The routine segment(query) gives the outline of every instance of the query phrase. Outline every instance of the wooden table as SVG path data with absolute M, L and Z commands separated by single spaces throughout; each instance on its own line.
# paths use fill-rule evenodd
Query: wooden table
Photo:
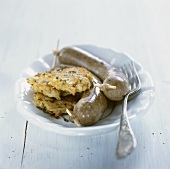
M 133 0 L 115 0 L 111 1 L 97 0 L 88 0 L 84 1 L 72 0 L 34 0 L 19 0 L 7 1 L 0 0 L 0 169 L 101 169 L 110 169 L 114 168 L 127 169 L 170 169 L 170 109 L 169 105 L 170 91 L 170 23 L 170 4 L 168 0 L 141 0 L 137 1 Z M 131 124 L 137 139 L 138 145 L 134 152 L 125 159 L 118 160 L 115 155 L 116 145 L 118 134 L 118 129 L 106 134 L 96 136 L 82 137 L 74 137 L 55 134 L 41 129 L 31 124 L 21 117 L 17 111 L 14 96 L 14 85 L 20 74 L 24 68 L 28 67 L 31 62 L 55 49 L 57 39 L 60 39 L 60 48 L 68 45 L 77 44 L 91 44 L 98 45 L 109 48 L 114 48 L 119 51 L 128 53 L 143 65 L 144 69 L 150 73 L 156 87 L 155 96 L 155 101 L 150 110 L 143 116 L 132 121 Z

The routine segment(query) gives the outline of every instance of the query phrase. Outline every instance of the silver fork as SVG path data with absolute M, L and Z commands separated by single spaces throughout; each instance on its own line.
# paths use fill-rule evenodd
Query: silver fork
M 127 112 L 127 103 L 129 96 L 133 95 L 133 94 L 138 92 L 140 90 L 141 86 L 140 80 L 134 64 L 132 61 L 130 64 L 126 65 L 124 65 L 121 69 L 125 74 L 128 78 L 130 82 L 131 88 L 131 89 L 126 95 L 124 98 L 123 102 L 123 106 L 121 115 L 120 126 L 119 134 L 117 146 L 117 157 L 120 158 L 125 157 L 132 152 L 132 151 L 136 146 L 137 144 L 136 139 L 129 122 Z

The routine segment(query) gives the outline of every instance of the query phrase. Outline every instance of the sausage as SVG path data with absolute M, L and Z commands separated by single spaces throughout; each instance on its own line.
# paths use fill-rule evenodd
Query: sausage
M 109 64 L 102 60 L 83 50 L 77 47 L 66 47 L 68 48 L 64 48 L 58 52 L 58 59 L 60 63 L 70 65 L 79 66 L 87 68 L 88 70 L 92 72 L 103 81 L 103 80 L 107 78 L 108 74 L 108 71 L 112 68 Z
M 94 74 L 93 77 L 92 81 L 93 87 L 89 90 L 84 91 L 84 92 L 82 95 L 80 100 L 76 103 L 74 107 L 73 112 L 70 112 L 67 108 L 67 112 L 71 117 L 72 115 L 72 120 L 79 126 L 89 126 L 95 124 L 100 118 L 103 114 L 107 107 L 107 103 L 108 101 L 104 94 L 103 93 L 99 88 L 100 87 L 95 87 L 96 84 L 101 84 L 101 82 Z M 61 64 L 61 65 L 55 67 L 53 70 L 56 71 L 59 69 L 69 67 L 73 67 L 70 65 Z
M 117 69 L 117 68 L 113 68 L 109 70 L 109 74 L 107 78 L 103 81 L 103 84 L 107 84 L 111 85 L 112 86 L 116 86 L 116 89 L 112 89 L 108 87 L 106 86 L 108 85 L 102 85 L 104 86 L 104 89 L 102 91 L 104 92 L 105 96 L 111 100 L 117 101 L 122 100 L 125 95 L 127 94 L 130 89 L 130 84 L 128 79 L 123 72 Z
M 103 83 L 103 87 L 101 87 L 101 89 L 104 93 L 107 98 L 111 100 L 116 101 L 122 100 L 125 95 L 127 94 L 130 89 L 130 84 L 128 79 L 124 73 L 120 70 L 116 68 L 113 68 L 111 65 L 95 56 L 77 47 L 66 47 L 68 48 L 64 48 L 58 52 L 57 53 L 58 59 L 60 63 L 65 64 L 77 66 L 81 66 L 86 68 L 90 71 L 94 73 L 96 76 L 100 78 L 100 79 Z M 116 89 L 110 88 L 107 85 L 116 86 Z
M 77 103 L 74 107 L 73 111 L 73 115 L 77 118 L 81 126 L 87 126 L 95 124 L 100 118 L 103 114 L 105 110 L 107 107 L 107 99 L 104 95 L 102 91 L 97 87 L 93 86 L 90 90 L 85 91 L 82 97 Z M 101 84 L 100 80 L 97 77 L 93 76 L 93 84 Z

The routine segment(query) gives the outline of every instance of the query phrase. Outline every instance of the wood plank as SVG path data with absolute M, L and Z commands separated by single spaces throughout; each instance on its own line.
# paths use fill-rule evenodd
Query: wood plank
M 142 168 L 169 169 L 170 163 L 169 158 L 170 154 L 169 149 L 170 134 L 169 125 L 169 106 L 166 104 L 170 97 L 169 90 L 170 79 L 169 75 L 170 69 L 169 65 L 170 41 L 169 27 L 170 5 L 168 1 L 149 1 L 142 0 L 137 2 L 134 0 L 110 1 L 110 3 L 101 0 L 97 1 L 86 1 L 82 2 L 76 1 L 58 1 L 52 0 L 48 1 L 23 1 L 16 0 L 12 1 L 0 1 L 0 23 L 2 23 L 0 30 L 0 75 L 1 79 L 0 88 L 0 129 L 1 133 L 0 140 L 0 168 L 5 169 L 11 168 L 36 169 L 57 168 L 61 169 L 70 168 L 78 168 L 82 169 L 89 168 L 107 169 L 114 168 L 119 168 L 123 169 L 127 168 L 144 169 Z M 58 37 L 61 41 L 60 48 L 66 45 L 88 43 L 108 47 L 113 47 L 120 51 L 127 52 L 142 64 L 146 70 L 150 72 L 156 85 L 156 99 L 150 111 L 143 117 L 138 118 L 131 122 L 138 142 L 138 147 L 133 153 L 125 159 L 120 160 L 116 159 L 115 154 L 118 130 L 112 132 L 104 135 L 85 137 L 73 137 L 57 135 L 43 130 L 29 123 L 25 131 L 25 121 L 16 111 L 14 100 L 13 89 L 14 84 L 22 70 L 38 57 L 50 52 L 54 48 Z M 21 164 L 23 149 L 24 148 L 22 167 Z
M 16 78 L 17 77 L 13 75 L 12 69 L 6 67 L 8 64 L 10 67 L 14 67 L 6 61 L 3 62 L 0 62 L 0 68 L 1 66 L 0 75 L 0 79 L 1 77 L 0 84 L 0 96 L 1 94 L 0 101 L 0 132 L 1 130 L 0 139 L 0 168 L 12 168 L 10 167 L 17 168 L 15 169 L 20 168 L 21 158 L 22 154 L 22 150 L 24 134 L 25 122 L 17 112 L 14 100 L 14 85 Z
M 139 169 L 148 168 L 168 168 L 170 164 L 167 159 L 166 149 L 170 147 L 165 143 L 170 137 L 166 126 L 163 127 L 160 121 L 165 121 L 164 117 L 166 113 L 167 107 L 161 113 L 165 114 L 160 117 L 159 109 L 155 105 L 159 104 L 165 106 L 160 100 L 157 100 L 149 113 L 142 117 L 131 123 L 138 141 L 138 146 L 134 153 L 125 159 L 117 160 L 115 156 L 115 149 L 118 131 L 118 130 L 106 135 L 89 137 L 72 137 L 57 135 L 43 131 L 30 124 L 29 125 L 24 159 L 23 162 L 23 168 L 27 169 L 31 160 L 32 162 L 32 167 L 35 168 L 87 168 L 135 168 Z M 129 53 L 143 64 L 145 69 L 149 71 L 158 85 L 160 85 L 159 81 L 160 73 L 162 74 L 166 73 L 167 68 L 165 68 L 160 71 L 156 68 L 166 63 L 159 57 L 161 53 L 161 48 L 156 48 L 160 45 L 162 45 L 156 36 L 160 37 L 165 36 L 164 32 L 168 32 L 166 27 L 167 21 L 162 20 L 162 17 L 166 16 L 167 9 L 165 1 L 162 5 L 158 1 L 155 5 L 153 1 L 149 3 L 144 2 L 136 3 L 132 0 L 127 3 L 123 2 L 121 3 L 115 2 L 114 7 L 101 3 L 99 3 L 93 13 L 89 4 L 81 10 L 85 9 L 91 14 L 80 14 L 82 18 L 84 27 L 82 28 L 76 18 L 76 14 L 74 13 L 68 17 L 75 21 L 74 26 L 69 29 L 69 33 L 75 34 L 73 28 L 81 29 L 85 34 L 80 36 L 78 31 L 72 42 L 70 39 L 71 35 L 67 38 L 67 31 L 64 38 L 72 43 L 74 40 L 81 43 L 81 39 L 82 39 L 91 43 L 99 43 L 99 45 L 106 45 L 109 47 L 114 47 L 121 51 L 124 51 Z M 68 13 L 82 7 L 78 6 L 71 9 L 66 8 Z M 107 19 L 100 13 L 100 9 L 106 11 Z M 54 18 L 54 8 L 50 7 L 51 11 L 50 17 Z M 58 18 L 56 14 L 56 20 L 60 20 L 60 18 L 64 18 L 65 14 L 60 14 Z M 55 29 L 63 35 L 59 24 Z M 160 23 L 165 24 L 164 27 L 157 24 L 156 17 Z M 157 91 L 159 92 L 155 95 L 161 97 L 163 92 Z M 162 86 L 165 91 L 167 90 L 167 85 Z M 93 20 L 97 17 L 100 18 L 99 21 Z M 55 24 L 50 23 L 51 27 L 55 27 Z M 155 57 L 160 61 L 158 62 L 153 58 Z M 170 94 L 164 98 L 166 101 Z M 101 23 L 106 27 L 106 28 L 101 27 Z M 45 23 L 45 18 L 44 21 L 42 19 L 41 23 Z M 60 11 L 59 7 L 55 11 Z M 39 11 L 39 15 L 41 15 L 42 11 Z M 107 34 L 103 31 L 110 32 Z M 87 32 L 89 36 L 85 36 Z M 86 21 L 88 17 L 90 20 Z M 158 32 L 163 29 L 164 31 Z M 91 31 L 93 34 L 91 37 Z M 94 14 L 93 16 L 89 15 Z

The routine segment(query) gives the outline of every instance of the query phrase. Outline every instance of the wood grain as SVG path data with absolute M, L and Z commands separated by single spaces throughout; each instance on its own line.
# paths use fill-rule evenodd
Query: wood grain
M 161 169 L 169 169 L 170 165 L 170 128 L 170 110 L 168 101 L 170 97 L 170 68 L 169 64 L 170 60 L 170 30 L 170 4 L 168 0 L 141 0 L 137 1 L 133 0 L 116 0 L 110 1 L 98 0 L 90 1 L 91 0 L 82 1 L 74 0 L 70 1 L 64 0 L 34 1 L 30 0 L 20 1 L 22 0 L 4 1 L 0 0 L 0 83 L 0 169 L 20 168 L 25 169 L 46 169 L 50 168 L 65 169 L 71 169 L 75 168 L 84 169 L 110 169 L 114 168 L 129 169 Z M 110 133 L 98 136 L 82 137 L 72 137 L 54 134 L 43 130 L 33 125 L 28 122 L 27 128 L 25 133 L 26 122 L 16 111 L 14 99 L 14 84 L 22 70 L 27 67 L 31 62 L 55 49 L 57 39 L 61 39 L 60 48 L 64 46 L 75 44 L 97 44 L 97 45 L 115 49 L 129 54 L 143 65 L 144 69 L 150 73 L 156 86 L 155 95 L 156 99 L 149 112 L 142 116 L 131 121 L 132 126 L 138 142 L 138 146 L 132 154 L 126 158 L 120 160 L 116 159 L 115 152 L 118 133 L 118 128 Z M 24 145 L 25 138 L 25 147 L 22 162 L 22 156 Z

